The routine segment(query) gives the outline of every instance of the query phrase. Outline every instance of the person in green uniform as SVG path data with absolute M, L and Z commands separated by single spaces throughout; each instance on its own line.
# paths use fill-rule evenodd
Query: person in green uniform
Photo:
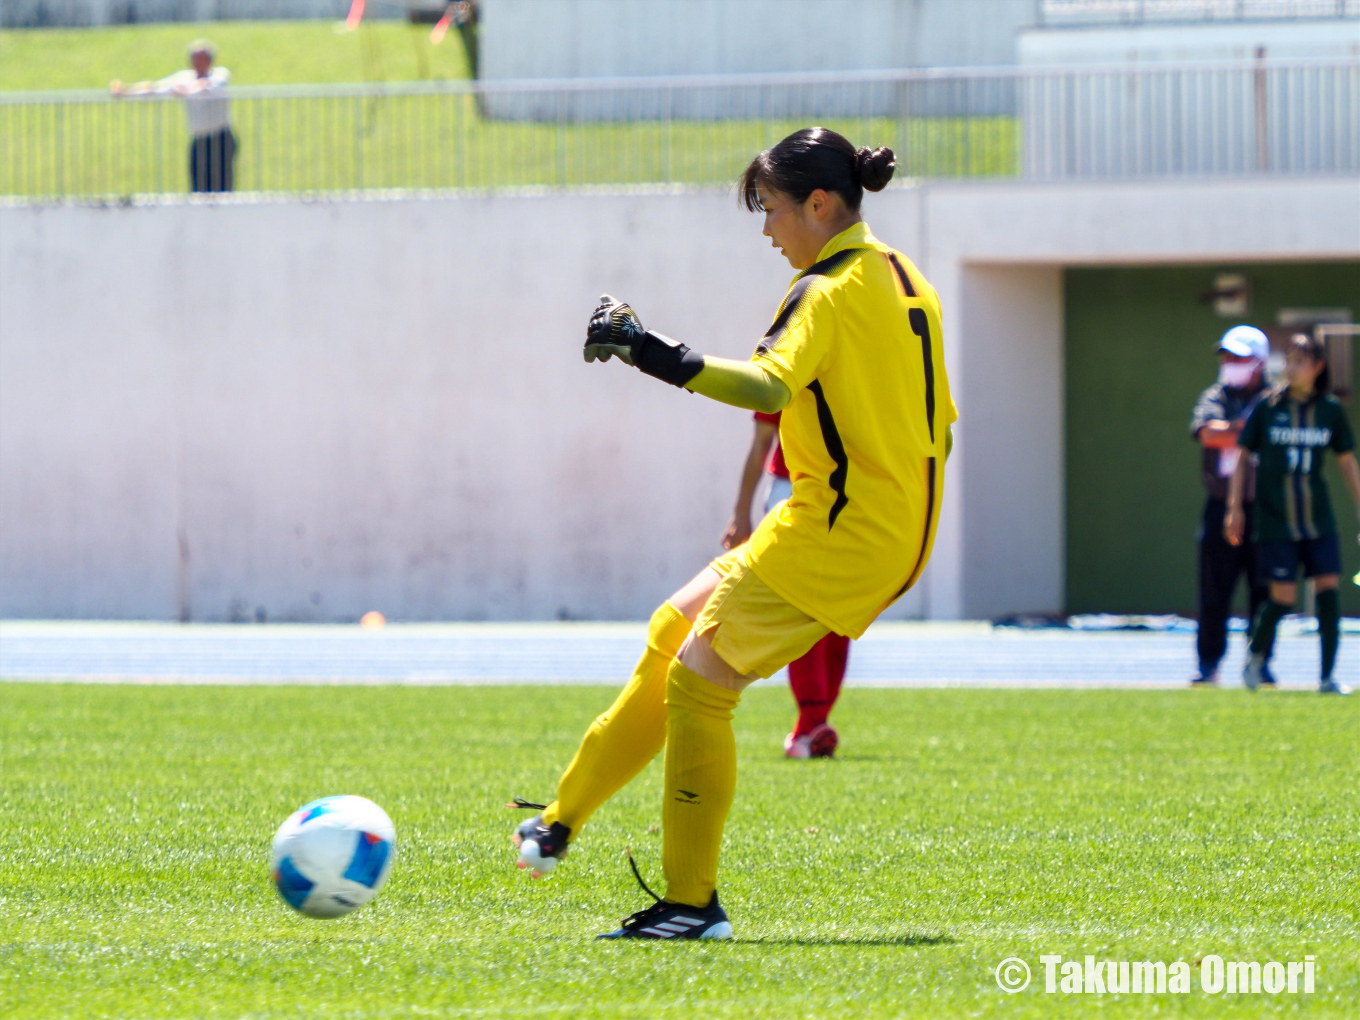
M 1269 586 L 1269 599 L 1261 606 L 1253 623 L 1248 658 L 1243 671 L 1244 686 L 1255 691 L 1260 685 L 1279 621 L 1296 604 L 1298 568 L 1316 584 L 1316 607 L 1321 645 L 1321 693 L 1348 694 L 1350 689 L 1332 677 L 1339 643 L 1340 608 L 1338 587 L 1341 565 L 1338 530 L 1322 468 L 1326 449 L 1331 448 L 1360 515 L 1360 469 L 1355 458 L 1353 432 L 1341 404 L 1329 394 L 1330 378 L 1322 342 L 1305 334 L 1295 334 L 1288 344 L 1286 365 L 1287 383 L 1270 392 L 1250 414 L 1238 442 L 1257 463 L 1254 539 L 1258 547 L 1258 571 Z M 1243 503 L 1249 458 L 1241 458 L 1231 479 L 1224 535 L 1233 546 L 1243 542 L 1245 526 Z

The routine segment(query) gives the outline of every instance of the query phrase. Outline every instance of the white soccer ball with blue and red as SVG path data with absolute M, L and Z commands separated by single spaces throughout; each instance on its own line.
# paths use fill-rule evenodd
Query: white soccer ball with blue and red
M 345 915 L 369 902 L 388 880 L 395 854 L 395 829 L 389 816 L 375 803 L 361 796 L 348 795 L 319 798 L 301 807 L 284 822 L 274 838 L 270 868 L 276 888 L 287 903 L 306 917 L 333 918 Z

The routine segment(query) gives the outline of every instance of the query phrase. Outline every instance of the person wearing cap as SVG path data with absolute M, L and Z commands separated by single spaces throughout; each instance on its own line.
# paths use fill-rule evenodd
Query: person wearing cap
M 1264 369 L 1269 353 L 1269 338 L 1259 329 L 1244 324 L 1229 329 L 1218 342 L 1219 379 L 1202 392 L 1193 410 L 1190 432 L 1202 449 L 1202 477 L 1207 492 L 1198 539 L 1199 624 L 1197 638 L 1198 670 L 1191 686 L 1216 686 L 1219 666 L 1226 651 L 1228 619 L 1239 578 L 1245 574 L 1249 588 L 1250 618 L 1254 619 L 1258 609 L 1267 597 L 1267 590 L 1257 577 L 1255 544 L 1248 540 L 1236 546 L 1229 543 L 1223 533 L 1229 486 L 1242 452 L 1237 442 L 1249 415 L 1265 392 Z M 1249 523 L 1254 517 L 1255 474 L 1248 471 L 1242 508 Z M 1274 685 L 1266 663 L 1262 682 Z
M 188 48 L 190 67 L 155 81 L 145 81 L 128 85 L 115 79 L 110 85 L 110 93 L 117 98 L 139 98 L 174 95 L 184 99 L 188 130 L 191 137 L 189 156 L 189 174 L 191 190 L 200 193 L 233 191 L 236 139 L 231 129 L 229 100 L 226 90 L 231 74 L 225 67 L 213 67 L 215 49 L 207 39 L 197 39 Z

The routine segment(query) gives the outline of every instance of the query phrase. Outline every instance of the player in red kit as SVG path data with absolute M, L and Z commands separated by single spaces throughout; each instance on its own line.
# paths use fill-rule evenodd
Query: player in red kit
M 833 756 L 838 744 L 838 733 L 828 722 L 828 716 L 838 697 L 846 670 L 850 638 L 831 632 L 816 643 L 805 655 L 789 664 L 788 670 L 791 689 L 800 710 L 795 730 L 784 738 L 785 757 L 801 759 Z M 781 413 L 754 412 L 755 431 L 741 479 L 733 517 L 723 537 L 724 548 L 733 549 L 747 541 L 751 533 L 751 511 L 761 477 L 768 476 L 769 485 L 764 503 L 764 512 L 768 513 L 791 495 L 792 485 L 778 436 Z

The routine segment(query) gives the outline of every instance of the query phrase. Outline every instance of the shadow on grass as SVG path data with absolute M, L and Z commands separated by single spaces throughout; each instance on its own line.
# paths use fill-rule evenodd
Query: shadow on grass
M 827 936 L 798 938 L 794 937 L 767 937 L 733 938 L 730 943 L 741 945 L 791 946 L 805 946 L 924 947 L 954 945 L 958 941 L 948 936 L 908 935 L 894 936 Z

